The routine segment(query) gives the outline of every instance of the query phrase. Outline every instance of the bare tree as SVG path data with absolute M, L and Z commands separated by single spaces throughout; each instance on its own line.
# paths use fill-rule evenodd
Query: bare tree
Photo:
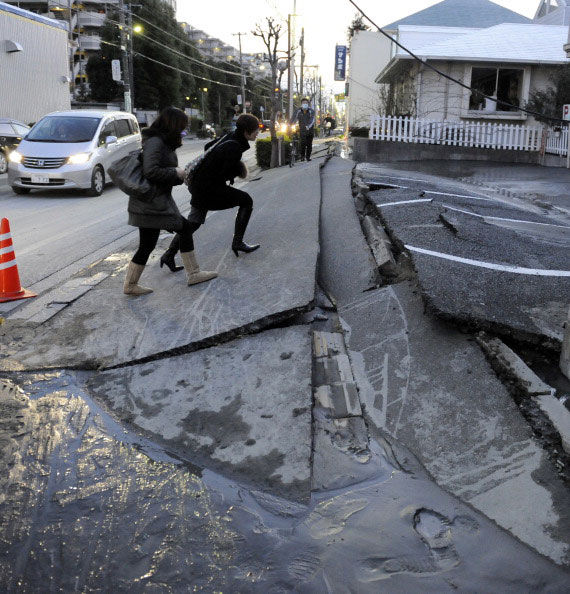
M 280 89 L 282 72 L 278 75 L 278 46 L 282 28 L 272 17 L 266 17 L 267 28 L 263 30 L 261 24 L 256 24 L 256 29 L 252 32 L 254 36 L 261 38 L 267 50 L 268 59 L 271 69 L 272 99 L 271 126 L 270 124 L 271 143 L 272 147 L 270 166 L 274 167 L 278 166 L 279 160 L 278 152 L 279 148 L 275 125 L 276 115 L 279 110 L 279 100 L 278 93 L 275 91 L 276 87 Z

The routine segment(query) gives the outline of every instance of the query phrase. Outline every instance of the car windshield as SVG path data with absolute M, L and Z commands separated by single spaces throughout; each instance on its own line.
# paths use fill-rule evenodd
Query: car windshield
M 54 116 L 42 118 L 26 136 L 26 141 L 43 142 L 76 143 L 91 141 L 94 136 L 101 119 L 102 118 L 90 117 Z

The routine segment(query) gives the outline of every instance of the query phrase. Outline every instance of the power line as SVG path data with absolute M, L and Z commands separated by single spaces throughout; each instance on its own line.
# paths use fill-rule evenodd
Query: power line
M 234 88 L 241 88 L 237 85 L 234 85 L 217 81 L 204 77 L 199 76 L 193 73 L 168 64 L 145 55 L 139 52 L 135 52 L 135 56 L 139 57 L 166 67 L 175 71 L 192 76 L 211 83 Z M 115 47 L 120 48 L 120 45 L 107 41 L 101 40 L 101 43 Z M 271 97 L 263 95 L 258 95 L 264 98 L 271 99 Z
M 139 52 L 135 52 L 135 56 L 144 58 L 148 60 L 153 61 L 160 64 L 177 71 L 194 77 L 205 81 L 220 85 L 235 88 L 239 88 L 239 86 L 221 82 L 217 81 L 204 77 L 198 75 L 192 72 L 186 71 L 170 65 L 164 63 L 156 60 L 145 55 Z M 109 45 L 120 49 L 120 45 L 107 41 L 101 40 L 101 44 Z
M 222 69 L 187 55 L 172 47 L 162 43 L 144 34 L 139 34 L 140 36 L 181 57 L 210 69 L 234 76 L 246 76 L 241 65 L 240 67 L 240 71 L 230 71 Z M 159 30 L 173 37 L 180 42 L 196 49 L 191 43 L 187 42 L 164 30 L 154 25 L 153 26 Z M 262 80 L 260 80 L 255 83 L 267 90 L 272 90 L 271 85 L 270 85 Z M 120 26 L 120 23 L 108 17 L 107 18 L 110 22 Z M 147 21 L 137 15 L 137 18 L 145 22 Z M 234 64 L 227 62 L 223 62 L 233 66 Z M 211 79 L 203 79 L 207 81 Z
M 195 44 L 186 39 L 182 39 L 162 28 L 144 18 L 137 14 L 136 17 L 145 23 L 148 24 L 154 28 L 186 45 L 187 45 L 202 54 L 200 48 Z M 215 60 L 223 64 L 231 65 L 232 66 L 236 66 L 236 63 L 228 60 L 219 59 Z M 199 63 L 205 64 L 203 61 Z
M 522 107 L 518 106 L 485 94 L 478 90 L 443 72 L 425 60 L 422 59 L 387 33 L 370 18 L 364 12 L 353 0 L 348 0 L 357 10 L 360 14 L 370 22 L 378 31 L 424 66 L 428 68 L 447 79 L 470 91 L 477 93 L 480 96 L 494 101 L 503 106 L 512 107 L 519 111 L 522 111 L 531 115 L 535 115 L 554 122 L 561 122 L 567 124 L 566 120 L 550 116 Z

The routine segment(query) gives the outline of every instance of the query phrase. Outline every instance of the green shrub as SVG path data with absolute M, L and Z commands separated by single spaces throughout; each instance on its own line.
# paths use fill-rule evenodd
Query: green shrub
M 259 166 L 265 169 L 270 168 L 271 160 L 271 138 L 261 138 L 256 140 L 256 158 L 258 166 Z M 289 137 L 282 135 L 277 135 L 282 138 L 282 163 L 283 165 L 287 163 L 290 155 L 291 140 Z
M 350 136 L 355 137 L 369 137 L 369 128 L 364 126 L 360 127 L 356 127 L 350 128 Z
M 262 139 L 256 139 L 256 158 L 258 166 L 262 168 L 266 169 L 270 167 L 271 154 L 271 138 L 264 138 Z

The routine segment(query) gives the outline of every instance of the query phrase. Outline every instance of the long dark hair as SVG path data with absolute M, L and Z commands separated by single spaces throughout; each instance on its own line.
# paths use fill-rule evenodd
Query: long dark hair
M 163 109 L 150 127 L 150 129 L 160 134 L 165 142 L 174 150 L 182 145 L 181 132 L 188 126 L 188 117 L 185 112 L 173 106 L 170 106 Z

